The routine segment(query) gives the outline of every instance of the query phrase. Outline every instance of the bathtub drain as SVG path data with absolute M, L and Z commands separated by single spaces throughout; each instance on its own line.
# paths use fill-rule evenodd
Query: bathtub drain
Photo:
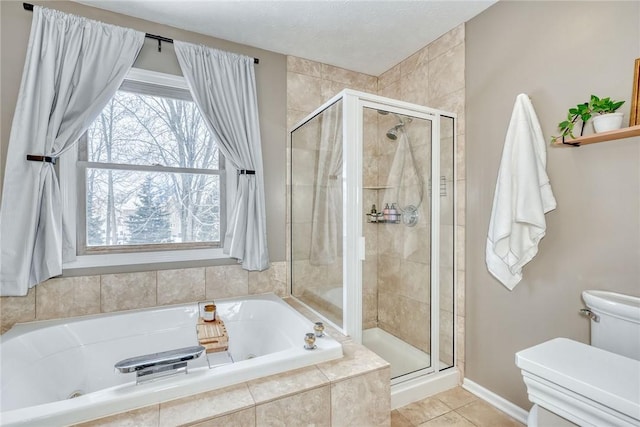
M 67 399 L 71 399 L 79 397 L 83 395 L 84 394 L 82 390 L 77 390 L 73 392 L 67 397 Z

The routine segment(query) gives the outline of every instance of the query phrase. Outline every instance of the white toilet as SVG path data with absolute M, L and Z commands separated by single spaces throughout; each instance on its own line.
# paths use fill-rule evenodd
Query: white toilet
M 640 426 L 640 298 L 604 291 L 585 291 L 582 295 L 588 309 L 582 311 L 591 318 L 591 346 L 564 338 L 557 338 L 516 353 L 516 364 L 521 370 L 527 388 L 529 399 L 534 405 L 529 414 L 528 426 L 553 427 L 577 425 L 598 427 L 613 426 Z

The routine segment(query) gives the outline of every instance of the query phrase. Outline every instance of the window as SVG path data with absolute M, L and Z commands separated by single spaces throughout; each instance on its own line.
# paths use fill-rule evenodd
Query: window
M 167 251 L 189 251 L 193 260 L 193 250 L 220 248 L 225 229 L 227 191 L 224 159 L 190 95 L 183 78 L 146 71 L 133 69 L 121 87 L 78 143 L 76 169 L 74 176 L 61 177 L 63 183 L 74 182 L 78 197 L 75 209 L 76 237 L 76 251 L 84 268 L 87 259 L 102 255 L 127 255 L 127 264 L 136 263 L 133 254 L 163 251 L 162 261 L 174 260 L 167 257 Z M 147 255 L 142 262 L 154 262 Z

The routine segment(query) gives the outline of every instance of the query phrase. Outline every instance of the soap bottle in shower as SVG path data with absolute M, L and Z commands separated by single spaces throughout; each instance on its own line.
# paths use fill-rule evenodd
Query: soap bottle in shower
M 389 220 L 394 223 L 397 222 L 398 222 L 398 213 L 396 208 L 395 203 L 392 203 L 391 207 L 389 210 Z
M 386 202 L 385 207 L 383 210 L 383 218 L 385 222 L 388 221 L 390 221 L 390 210 L 388 202 L 387 204 Z
M 378 218 L 378 215 L 375 204 L 373 204 L 369 215 L 370 219 L 370 222 L 374 223 L 377 222 Z

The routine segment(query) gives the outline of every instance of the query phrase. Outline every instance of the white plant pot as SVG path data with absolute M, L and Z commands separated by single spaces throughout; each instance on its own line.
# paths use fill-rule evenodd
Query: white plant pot
M 594 132 L 599 133 L 614 130 L 621 129 L 622 125 L 623 117 L 624 113 L 607 113 L 609 114 L 598 115 L 593 117 L 593 122 Z

